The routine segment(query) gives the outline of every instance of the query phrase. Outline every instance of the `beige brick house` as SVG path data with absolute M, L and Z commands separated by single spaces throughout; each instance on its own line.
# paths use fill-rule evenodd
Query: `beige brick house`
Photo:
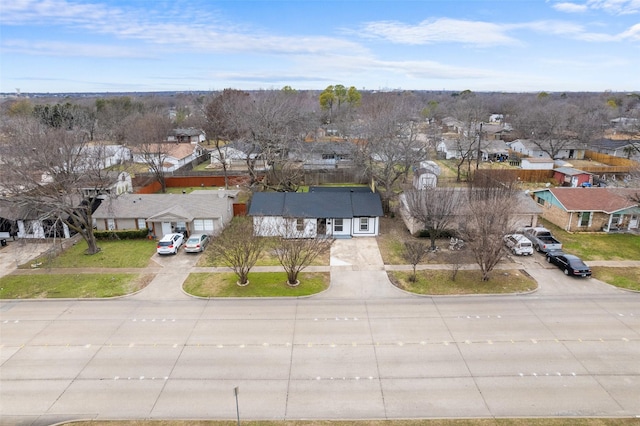
M 614 232 L 640 232 L 640 206 L 631 198 L 640 194 L 640 188 L 582 188 L 560 187 L 533 191 L 534 200 L 542 207 L 542 217 L 565 230 L 573 232 L 595 231 Z

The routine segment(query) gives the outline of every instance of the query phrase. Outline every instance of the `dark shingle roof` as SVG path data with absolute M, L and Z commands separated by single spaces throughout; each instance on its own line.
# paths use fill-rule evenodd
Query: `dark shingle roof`
M 248 214 L 250 216 L 276 216 L 302 218 L 341 218 L 382 216 L 383 212 L 379 195 L 374 193 L 337 191 L 329 191 L 325 192 L 291 193 L 257 193 L 253 195 Z

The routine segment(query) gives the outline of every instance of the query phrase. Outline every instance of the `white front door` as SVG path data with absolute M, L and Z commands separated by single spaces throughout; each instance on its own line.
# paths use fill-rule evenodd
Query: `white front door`
M 162 232 L 163 236 L 167 234 L 168 234 L 172 233 L 171 222 L 162 222 Z
M 629 222 L 629 229 L 637 229 L 638 227 L 639 216 L 637 215 L 632 215 Z

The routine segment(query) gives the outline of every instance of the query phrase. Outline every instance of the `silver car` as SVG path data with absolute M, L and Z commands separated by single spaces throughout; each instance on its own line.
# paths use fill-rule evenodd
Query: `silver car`
M 185 252 L 190 253 L 200 252 L 204 251 L 210 240 L 209 236 L 206 234 L 194 234 L 189 237 L 184 246 L 185 248 Z

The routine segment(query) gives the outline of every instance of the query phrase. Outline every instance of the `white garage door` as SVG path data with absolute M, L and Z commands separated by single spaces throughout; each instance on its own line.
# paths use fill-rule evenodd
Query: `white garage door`
M 197 219 L 193 221 L 194 225 L 194 231 L 197 232 L 210 232 L 214 231 L 214 220 L 210 219 Z

